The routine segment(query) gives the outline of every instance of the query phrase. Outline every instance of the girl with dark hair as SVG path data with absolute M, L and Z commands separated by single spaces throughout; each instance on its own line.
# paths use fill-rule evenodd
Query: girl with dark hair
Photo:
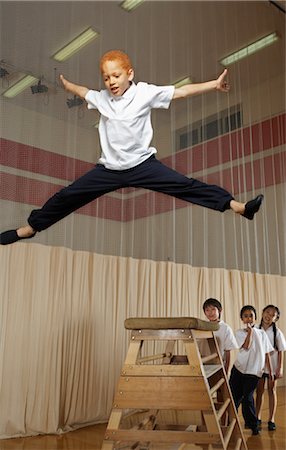
M 277 428 L 274 419 L 277 406 L 277 391 L 276 393 L 277 380 L 283 376 L 283 353 L 286 349 L 286 341 L 283 334 L 276 324 L 280 316 L 280 312 L 278 307 L 274 305 L 267 305 L 262 312 L 262 316 L 259 328 L 265 331 L 274 350 L 274 351 L 270 353 L 271 364 L 274 377 L 273 378 L 269 377 L 269 372 L 266 366 L 261 379 L 259 381 L 256 392 L 256 407 L 259 426 L 261 426 L 261 413 L 263 401 L 265 385 L 267 379 L 267 385 L 269 400 L 269 407 L 268 430 L 273 431 Z

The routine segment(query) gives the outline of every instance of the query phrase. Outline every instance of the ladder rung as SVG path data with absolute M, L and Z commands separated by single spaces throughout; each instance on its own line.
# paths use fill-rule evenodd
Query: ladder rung
M 167 353 L 162 353 L 160 354 L 152 355 L 140 358 L 138 358 L 136 362 L 139 364 L 146 362 L 153 361 L 159 359 L 161 359 L 167 356 L 170 357 L 171 355 L 171 353 L 165 354 Z
M 212 395 L 224 384 L 225 380 L 226 379 L 222 378 L 210 389 L 211 396 Z
M 227 398 L 218 411 L 217 415 L 218 419 L 219 421 L 226 410 L 229 404 L 230 404 L 230 400 L 231 399 Z
M 206 378 L 208 378 L 215 374 L 217 372 L 222 368 L 222 365 L 220 364 L 212 364 L 208 365 L 206 364 L 202 367 L 204 367 L 204 370 Z
M 203 363 L 210 361 L 218 357 L 218 354 L 216 353 L 212 353 L 212 354 L 205 356 L 201 358 Z
M 233 431 L 236 423 L 236 419 L 234 417 L 231 422 L 227 429 L 227 432 L 224 439 L 225 445 L 225 447 L 227 447 Z
M 236 443 L 235 448 L 234 450 L 240 450 L 242 441 L 241 437 L 240 439 L 239 437 Z

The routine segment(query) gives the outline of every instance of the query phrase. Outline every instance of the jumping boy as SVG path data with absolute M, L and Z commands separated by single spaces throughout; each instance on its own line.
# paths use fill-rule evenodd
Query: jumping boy
M 152 108 L 168 108 L 172 100 L 213 91 L 229 92 L 229 87 L 226 81 L 227 69 L 215 80 L 194 84 L 189 84 L 179 88 L 172 86 L 156 86 L 141 82 L 137 84 L 133 83 L 134 71 L 129 57 L 121 51 L 115 50 L 106 53 L 101 59 L 100 67 L 106 89 L 99 91 L 90 90 L 86 87 L 75 84 L 67 80 L 61 74 L 60 78 L 65 90 L 85 100 L 89 109 L 97 109 L 101 115 L 99 127 L 99 133 L 102 153 L 100 159 L 93 169 L 68 186 L 59 191 L 46 202 L 41 209 L 33 210 L 28 219 L 28 225 L 1 233 L 0 244 L 5 245 L 24 239 L 32 238 L 36 233 L 46 229 L 82 206 L 109 192 L 126 187 L 138 187 L 157 191 L 192 203 L 223 212 L 229 209 L 251 220 L 260 208 L 264 195 L 259 195 L 254 199 L 246 203 L 237 202 L 230 193 L 218 186 L 206 184 L 178 173 L 164 165 L 155 158 L 156 149 L 150 146 L 153 134 L 150 117 Z

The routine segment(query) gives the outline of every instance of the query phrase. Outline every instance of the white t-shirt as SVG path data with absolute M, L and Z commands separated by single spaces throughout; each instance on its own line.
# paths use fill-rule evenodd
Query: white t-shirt
M 88 109 L 97 109 L 101 115 L 99 125 L 99 133 L 102 153 L 98 162 L 109 169 L 116 170 L 124 170 L 134 167 L 147 159 L 153 154 L 157 152 L 155 148 L 150 146 L 153 135 L 153 131 L 151 123 L 151 110 L 154 108 L 168 108 L 173 97 L 175 86 L 157 86 L 142 82 L 137 84 L 133 83 L 122 96 L 118 97 L 114 96 L 107 90 L 95 91 L 90 89 L 86 94 L 85 99 L 88 105 Z
M 274 334 L 273 327 L 271 326 L 264 330 L 271 344 L 274 349 L 270 354 L 271 362 L 273 372 L 274 374 L 276 370 L 278 365 L 278 351 L 285 351 L 286 349 L 286 341 L 284 336 L 280 329 L 276 327 L 276 343 L 278 350 L 274 348 Z M 263 371 L 268 374 L 269 372 L 268 368 L 266 366 Z
M 261 377 L 264 371 L 266 353 L 269 353 L 274 350 L 264 330 L 254 327 L 253 332 L 251 344 L 248 349 L 241 348 L 246 338 L 247 334 L 246 329 L 241 329 L 236 332 L 236 339 L 240 349 L 238 353 L 237 358 L 234 365 L 241 373 L 251 375 L 255 375 Z
M 223 321 L 221 319 L 219 322 L 219 329 L 213 332 L 218 342 L 219 347 L 222 358 L 225 363 L 225 351 L 226 351 L 239 348 L 233 332 L 230 326 Z

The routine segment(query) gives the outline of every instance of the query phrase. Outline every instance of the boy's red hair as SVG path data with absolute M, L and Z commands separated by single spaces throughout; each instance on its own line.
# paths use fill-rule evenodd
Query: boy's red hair
M 100 69 L 102 73 L 103 71 L 103 66 L 106 61 L 117 61 L 121 64 L 122 68 L 126 70 L 127 71 L 133 68 L 132 67 L 132 66 L 129 56 L 122 51 L 118 50 L 112 50 L 107 52 L 101 57 L 100 64 Z

